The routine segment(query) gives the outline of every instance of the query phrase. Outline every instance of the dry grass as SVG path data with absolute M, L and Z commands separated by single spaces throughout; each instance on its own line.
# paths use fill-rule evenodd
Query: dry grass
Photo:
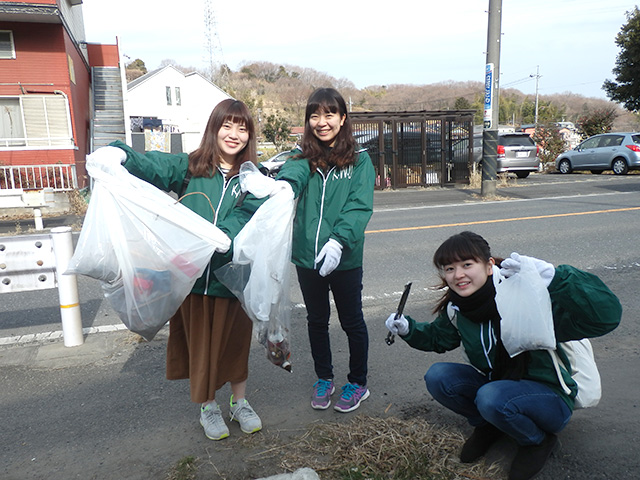
M 88 195 L 87 191 L 81 191 L 76 189 L 68 192 L 68 197 L 70 208 L 70 212 L 75 215 L 85 215 L 88 207 Z
M 284 445 L 278 445 L 250 456 L 249 461 L 259 462 L 271 458 L 279 458 L 281 466 L 288 472 L 305 467 L 313 468 L 323 480 L 380 480 L 385 479 L 410 480 L 422 480 L 493 479 L 504 476 L 499 465 L 487 465 L 483 462 L 475 464 L 461 464 L 457 458 L 463 442 L 462 434 L 435 427 L 423 419 L 402 420 L 396 417 L 378 418 L 367 416 L 358 416 L 346 423 L 313 424 L 300 438 Z
M 517 186 L 517 182 L 507 174 L 497 174 L 496 185 L 497 188 L 505 188 L 515 186 Z M 475 189 L 480 189 L 482 186 L 482 174 L 480 169 L 476 171 L 471 173 L 469 186 L 466 188 Z
M 169 473 L 167 480 L 195 480 L 197 473 L 196 459 L 192 456 L 188 456 L 179 460 Z
M 470 182 L 468 188 L 475 189 L 480 189 L 482 185 L 482 180 L 481 169 L 480 171 L 479 169 L 474 172 L 471 173 L 470 178 Z

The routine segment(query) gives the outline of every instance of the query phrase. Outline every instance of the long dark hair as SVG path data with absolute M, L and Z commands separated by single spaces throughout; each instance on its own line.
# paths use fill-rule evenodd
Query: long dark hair
M 225 99 L 214 108 L 207 123 L 199 148 L 189 154 L 189 170 L 194 177 L 211 177 L 216 174 L 221 154 L 217 141 L 218 132 L 223 124 L 228 121 L 244 125 L 249 133 L 249 140 L 246 146 L 236 157 L 234 165 L 230 171 L 230 175 L 237 173 L 241 164 L 247 161 L 257 164 L 257 153 L 255 129 L 254 122 L 250 112 L 246 105 L 242 101 L 231 99 Z
M 356 157 L 356 143 L 353 137 L 351 122 L 344 99 L 339 92 L 332 88 L 318 88 L 310 96 L 307 103 L 305 115 L 305 127 L 301 144 L 302 153 L 296 157 L 308 159 L 312 173 L 319 168 L 325 169 L 330 166 L 342 168 L 355 163 Z M 337 136 L 333 148 L 327 149 L 319 139 L 314 135 L 309 122 L 310 116 L 318 111 L 337 114 L 341 117 L 345 115 L 345 120 Z
M 487 241 L 480 235 L 470 231 L 464 231 L 450 237 L 441 244 L 433 255 L 433 264 L 438 271 L 442 283 L 436 288 L 444 290 L 444 294 L 437 303 L 432 313 L 437 313 L 445 308 L 450 300 L 450 292 L 444 276 L 444 267 L 452 263 L 470 259 L 487 264 L 492 256 L 490 247 Z M 494 258 L 496 265 L 500 265 L 502 258 Z

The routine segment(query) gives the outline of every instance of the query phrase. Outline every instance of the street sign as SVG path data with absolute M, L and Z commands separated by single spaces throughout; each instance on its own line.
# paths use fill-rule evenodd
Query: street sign
M 483 118 L 484 122 L 484 128 L 491 128 L 492 115 L 493 111 L 493 85 L 494 63 L 487 63 L 485 71 L 485 85 L 484 108 L 484 114 Z

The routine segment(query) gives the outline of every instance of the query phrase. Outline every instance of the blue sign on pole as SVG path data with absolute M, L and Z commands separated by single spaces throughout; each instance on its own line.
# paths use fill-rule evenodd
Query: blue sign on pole
M 493 87 L 493 83 L 494 63 L 487 63 L 485 71 L 485 86 L 484 109 L 484 128 L 491 128 L 492 112 L 493 107 L 492 105 L 493 95 L 492 97 Z

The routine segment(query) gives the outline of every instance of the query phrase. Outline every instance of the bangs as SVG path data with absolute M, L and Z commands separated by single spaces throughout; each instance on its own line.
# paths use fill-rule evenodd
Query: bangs
M 466 231 L 461 234 L 455 235 L 446 240 L 436 251 L 433 258 L 433 263 L 436 268 L 440 269 L 447 265 L 457 262 L 472 259 L 481 262 L 488 261 L 491 256 L 490 248 L 485 240 L 478 235 Z
M 239 124 L 248 128 L 252 125 L 252 120 L 250 115 L 248 111 L 238 102 L 234 102 L 227 111 L 222 123 L 229 122 Z
M 307 104 L 306 109 L 306 119 L 308 120 L 311 115 L 317 112 L 339 114 L 341 113 L 341 106 L 337 97 L 337 93 L 330 89 L 319 89 L 312 95 Z
M 330 101 L 323 101 L 325 102 L 320 102 L 312 104 L 309 104 L 309 109 L 310 113 L 314 113 L 319 111 L 323 113 L 339 113 L 340 109 L 338 104 L 334 102 L 330 103 Z

